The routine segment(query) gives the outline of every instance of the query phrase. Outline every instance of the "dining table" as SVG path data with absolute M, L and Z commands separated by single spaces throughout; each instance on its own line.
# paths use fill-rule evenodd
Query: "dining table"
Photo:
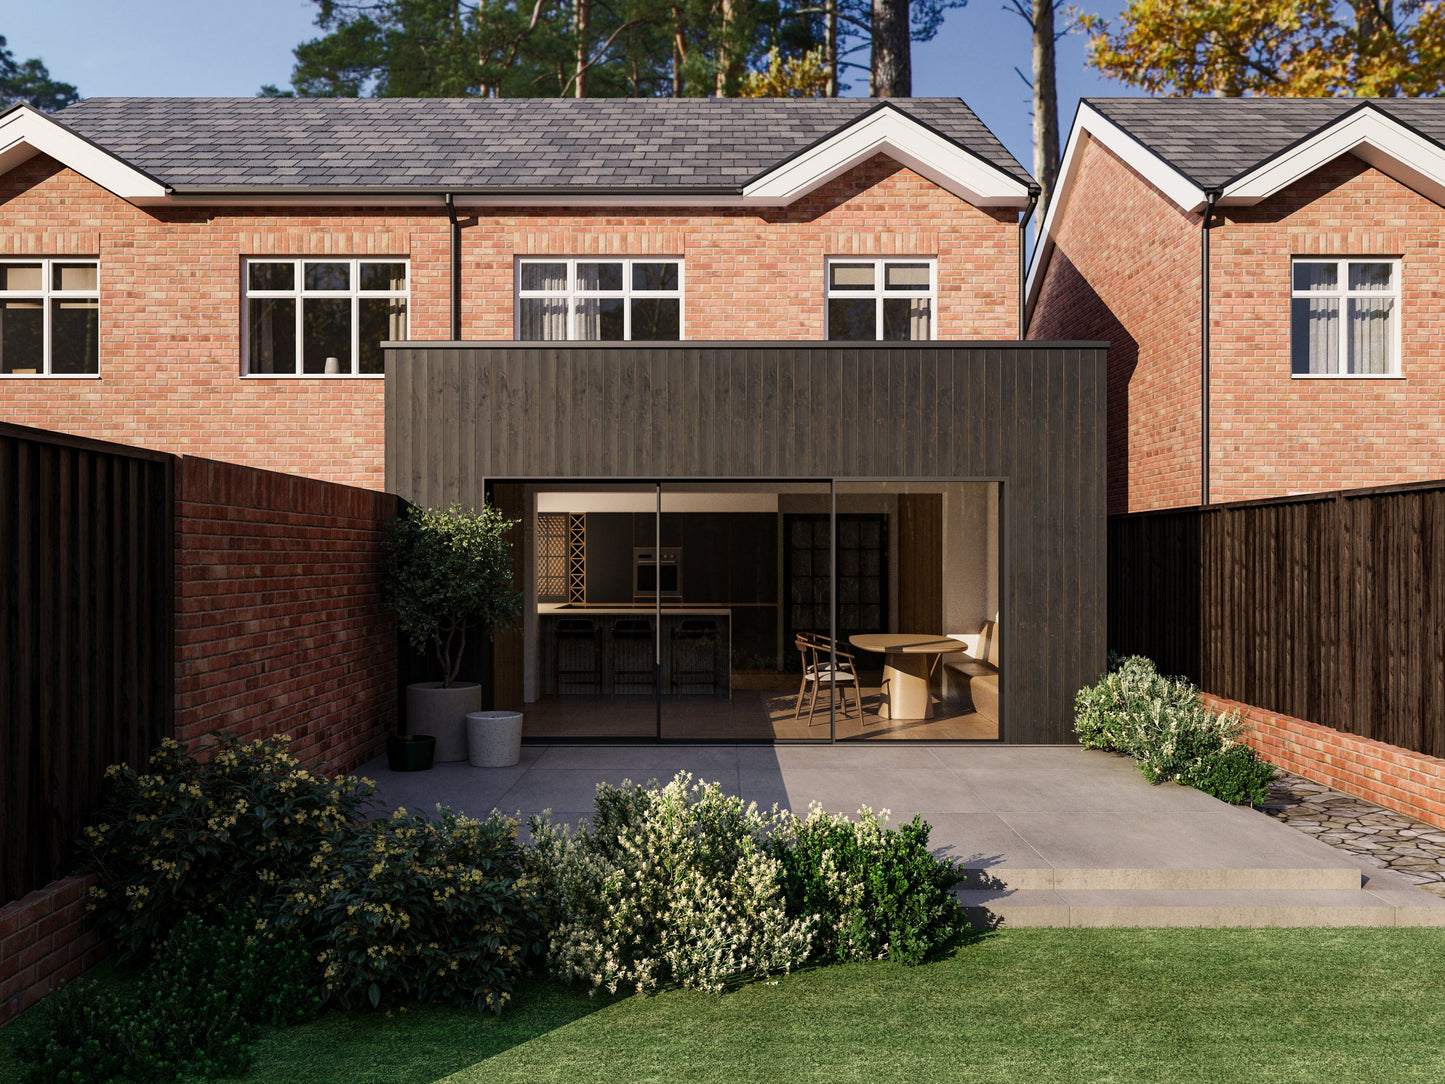
M 856 634 L 849 637 L 850 642 L 861 651 L 884 654 L 883 679 L 878 714 L 881 719 L 908 720 L 922 720 L 934 717 L 933 700 L 930 689 L 933 673 L 942 655 L 965 651 L 965 643 L 949 637 L 925 634 L 887 633 L 883 634 Z

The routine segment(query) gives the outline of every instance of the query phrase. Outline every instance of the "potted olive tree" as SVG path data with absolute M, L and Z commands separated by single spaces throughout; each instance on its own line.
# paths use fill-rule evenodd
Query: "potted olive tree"
M 396 614 L 399 628 L 417 652 L 435 655 L 444 679 L 407 686 L 407 735 L 435 737 L 435 761 L 465 760 L 468 756 L 465 716 L 481 709 L 481 691 L 479 683 L 457 681 L 468 631 L 475 629 L 493 630 L 513 623 L 520 613 L 521 595 L 513 583 L 508 530 L 516 524 L 493 506 L 485 504 L 480 511 L 454 505 L 444 510 L 410 507 L 393 524 L 386 545 L 386 602 Z

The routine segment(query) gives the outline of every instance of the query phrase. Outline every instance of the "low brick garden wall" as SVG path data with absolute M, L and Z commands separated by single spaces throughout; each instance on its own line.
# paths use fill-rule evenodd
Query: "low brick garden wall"
M 1284 770 L 1445 829 L 1445 760 L 1307 722 L 1208 694 L 1202 694 L 1206 704 L 1217 711 L 1238 711 L 1251 730 L 1246 739 L 1261 755 Z

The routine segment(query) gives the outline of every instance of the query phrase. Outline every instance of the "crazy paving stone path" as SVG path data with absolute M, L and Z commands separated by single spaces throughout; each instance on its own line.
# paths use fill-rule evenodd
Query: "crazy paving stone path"
M 1445 897 L 1445 829 L 1441 829 L 1299 777 L 1281 773 L 1270 785 L 1270 797 L 1260 810 L 1298 830 L 1371 864 L 1390 869 L 1438 896 Z

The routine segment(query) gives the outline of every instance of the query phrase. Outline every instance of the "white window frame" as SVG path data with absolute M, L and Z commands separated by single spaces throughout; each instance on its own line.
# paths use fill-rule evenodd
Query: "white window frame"
M 412 311 L 410 292 L 412 275 L 409 256 L 334 257 L 313 255 L 300 257 L 282 256 L 245 257 L 241 271 L 242 298 L 241 333 L 241 376 L 248 379 L 384 379 L 384 373 L 360 373 L 360 329 L 359 304 L 362 299 L 402 299 L 406 301 L 407 333 L 410 338 Z M 304 356 L 303 302 L 308 299 L 351 299 L 351 351 L 350 366 L 335 374 L 303 372 Z M 250 373 L 249 308 L 252 297 L 261 298 L 295 299 L 296 373 Z M 304 290 L 304 267 L 306 263 L 349 264 L 351 288 L 345 290 Z M 360 269 L 365 264 L 399 264 L 406 266 L 406 288 L 402 290 L 360 290 Z M 256 264 L 289 264 L 294 266 L 294 288 L 289 290 L 251 290 L 249 269 Z
M 1402 262 L 1399 258 L 1370 256 L 1329 257 L 1297 256 L 1290 260 L 1289 277 L 1291 304 L 1289 318 L 1291 327 L 1289 354 L 1290 378 L 1305 380 L 1360 380 L 1403 379 L 1401 357 L 1402 295 Z M 1389 370 L 1384 373 L 1294 373 L 1295 345 L 1293 327 L 1293 300 L 1298 299 L 1332 298 L 1339 300 L 1339 329 L 1338 356 L 1343 367 L 1348 358 L 1348 301 L 1352 299 L 1391 299 L 1394 303 L 1394 318 L 1390 347 Z M 1393 290 L 1351 290 L 1348 286 L 1348 270 L 1350 264 L 1391 264 Z M 1329 290 L 1295 290 L 1295 267 L 1305 264 L 1335 265 L 1337 288 Z
M 52 300 L 95 300 L 97 305 L 97 320 L 99 324 L 101 276 L 98 257 L 0 255 L 0 264 L 41 264 L 41 291 L 0 289 L 0 300 L 42 300 L 42 370 L 35 373 L 0 373 L 0 379 L 100 379 L 100 351 L 97 349 L 97 371 L 93 373 L 52 373 Z M 54 264 L 95 266 L 97 282 L 96 289 L 79 291 L 54 289 L 52 270 Z
M 687 340 L 685 293 L 685 265 L 682 257 L 666 255 L 634 256 L 590 255 L 569 257 L 528 255 L 516 257 L 514 263 L 514 339 L 521 340 L 521 301 L 525 298 L 565 298 L 567 302 L 567 341 L 632 341 L 632 314 L 630 302 L 632 298 L 674 298 L 678 299 L 679 341 Z M 593 298 L 623 298 L 624 336 L 623 340 L 580 340 L 577 335 L 576 319 L 579 300 Z M 623 267 L 623 287 L 622 291 L 600 290 L 581 290 L 577 288 L 577 265 L 583 263 L 621 263 Z M 634 290 L 632 286 L 632 265 L 638 264 L 671 263 L 677 265 L 678 285 L 675 291 Z M 525 290 L 521 288 L 522 267 L 526 264 L 551 264 L 562 263 L 567 264 L 567 287 L 565 291 L 541 290 Z
M 824 273 L 825 294 L 824 303 L 825 338 L 832 339 L 828 301 L 834 298 L 856 300 L 875 299 L 875 341 L 883 341 L 884 322 L 883 303 L 885 298 L 926 298 L 930 301 L 929 340 L 899 340 L 904 341 L 932 341 L 937 339 L 938 317 L 938 275 L 937 258 L 933 256 L 894 256 L 877 258 L 840 256 L 827 258 Z M 926 264 L 929 269 L 929 286 L 926 292 L 915 290 L 885 290 L 886 267 L 891 264 Z M 874 287 L 870 290 L 835 290 L 832 286 L 832 270 L 835 264 L 874 264 Z

